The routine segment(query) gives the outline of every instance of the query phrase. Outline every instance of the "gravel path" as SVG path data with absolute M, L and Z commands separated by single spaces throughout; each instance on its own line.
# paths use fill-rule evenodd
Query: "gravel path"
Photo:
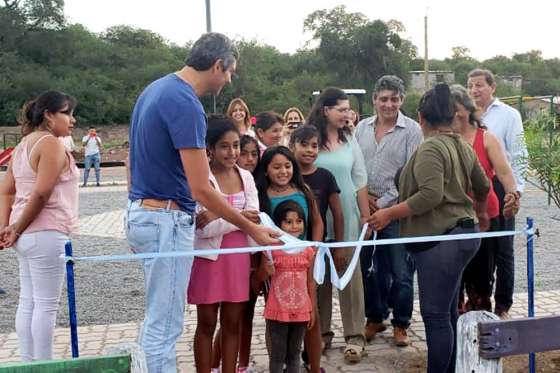
M 118 323 L 141 320 L 143 316 L 143 279 L 140 264 L 136 262 L 120 262 L 118 263 L 81 263 L 76 266 L 76 290 L 79 325 Z M 533 216 L 542 236 L 537 239 L 535 248 L 536 290 L 551 290 L 560 289 L 560 277 L 557 273 L 560 263 L 560 210 L 555 206 L 547 206 L 546 194 L 530 186 L 523 196 L 523 206 L 517 218 L 518 227 L 523 227 L 526 216 Z M 0 253 L 0 287 L 6 290 L 8 294 L 0 296 L 0 333 L 13 332 L 18 290 L 18 273 L 16 256 L 11 249 Z M 80 197 L 80 218 L 123 209 L 126 205 L 126 193 L 123 187 L 81 188 Z M 122 239 L 84 235 L 78 235 L 73 238 L 75 255 L 93 255 L 127 253 L 126 242 Z M 516 261 L 516 292 L 526 292 L 526 253 L 525 238 L 519 237 L 515 239 Z M 66 287 L 64 286 L 60 310 L 56 324 L 66 326 L 68 322 L 66 295 Z

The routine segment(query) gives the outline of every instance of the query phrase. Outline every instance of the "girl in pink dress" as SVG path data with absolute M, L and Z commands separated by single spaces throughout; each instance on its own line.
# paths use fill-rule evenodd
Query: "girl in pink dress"
M 291 254 L 281 250 L 272 251 L 272 261 L 265 264 L 265 271 L 272 276 L 271 283 L 264 314 L 270 336 L 270 354 L 269 369 L 271 373 L 281 373 L 285 364 L 287 373 L 295 373 L 300 371 L 300 353 L 306 329 L 311 329 L 315 322 L 316 292 L 313 277 L 313 266 L 315 251 L 311 246 L 296 254 Z M 288 200 L 279 204 L 273 215 L 274 222 L 285 232 L 295 237 L 299 237 L 305 232 L 305 215 L 301 206 L 293 200 Z
M 187 295 L 188 303 L 197 305 L 197 324 L 194 341 L 195 364 L 198 372 L 209 372 L 211 368 L 212 338 L 216 327 L 218 312 L 220 315 L 221 336 L 220 340 L 222 367 L 223 373 L 235 373 L 237 361 L 240 320 L 249 297 L 250 254 L 204 255 L 202 250 L 201 255 L 194 260 Z M 240 132 L 230 119 L 224 116 L 215 116 L 208 119 L 207 144 L 210 161 L 210 182 L 232 206 L 238 209 L 248 218 L 254 220 L 258 219 L 258 197 L 252 175 L 247 171 L 239 168 L 236 163 L 240 153 Z M 201 206 L 197 206 L 196 232 L 194 248 L 199 249 L 221 249 L 245 247 L 249 245 L 248 236 L 233 225 L 205 210 Z

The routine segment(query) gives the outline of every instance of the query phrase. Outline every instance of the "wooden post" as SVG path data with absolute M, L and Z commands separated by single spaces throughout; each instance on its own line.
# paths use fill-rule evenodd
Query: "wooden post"
M 425 35 L 424 33 L 425 39 L 425 43 L 424 64 L 424 77 L 425 91 L 428 91 L 430 89 L 429 78 L 429 69 L 428 48 L 428 19 L 427 12 L 424 18 L 424 27 Z
M 502 373 L 502 367 L 501 359 L 485 359 L 480 357 L 479 352 L 479 342 L 478 323 L 483 321 L 500 320 L 495 314 L 483 311 L 472 311 L 464 314 L 458 319 L 457 328 L 457 336 L 456 340 L 457 346 L 456 373 Z

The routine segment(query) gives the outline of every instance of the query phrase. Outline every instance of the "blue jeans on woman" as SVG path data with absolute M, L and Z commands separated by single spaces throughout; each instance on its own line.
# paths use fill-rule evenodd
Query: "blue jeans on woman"
M 145 281 L 145 315 L 139 338 L 139 342 L 146 355 L 149 373 L 159 373 L 176 372 L 176 342 L 181 335 L 183 330 L 186 291 L 190 276 L 193 257 L 174 257 L 172 258 L 162 258 L 144 259 L 143 266 Z M 129 201 L 125 222 L 125 228 L 128 242 L 133 253 L 158 253 L 185 252 L 193 250 L 194 234 L 194 220 L 193 215 L 183 211 L 166 209 L 144 209 L 139 201 Z
M 456 345 L 456 330 L 458 315 L 457 302 L 461 279 L 466 266 L 478 251 L 480 244 L 480 239 L 469 239 L 471 240 L 443 241 L 428 250 L 412 252 L 417 267 L 420 307 L 421 315 L 425 326 L 428 351 L 428 373 L 455 373 Z M 478 227 L 472 228 L 455 227 L 449 234 L 458 234 L 478 232 Z
M 407 329 L 410 325 L 413 309 L 413 299 L 414 295 L 413 282 L 415 267 L 412 257 L 401 243 L 396 245 L 386 245 L 378 246 L 373 257 L 373 269 L 372 265 L 372 257 L 373 247 L 364 247 L 361 252 L 360 259 L 364 286 L 365 314 L 369 323 L 380 323 L 389 316 L 389 308 L 393 309 L 392 325 Z M 399 227 L 398 222 L 394 221 L 378 233 L 377 239 L 399 238 Z

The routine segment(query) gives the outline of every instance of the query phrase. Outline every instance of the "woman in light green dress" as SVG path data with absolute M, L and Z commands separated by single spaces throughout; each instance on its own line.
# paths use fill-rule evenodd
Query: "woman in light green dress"
M 343 91 L 337 88 L 326 88 L 319 96 L 313 107 L 307 120 L 307 124 L 316 126 L 320 134 L 320 152 L 315 164 L 330 171 L 334 176 L 341 192 L 340 196 L 344 214 L 344 241 L 351 241 L 357 240 L 362 226 L 361 221 L 365 221 L 369 215 L 369 209 L 367 195 L 367 173 L 362 153 L 359 146 L 346 125 L 350 117 L 350 106 L 348 98 Z M 359 263 L 357 269 L 354 273 L 350 282 L 339 295 L 346 347 L 344 352 L 346 361 L 357 362 L 361 360 L 365 342 L 363 335 L 363 330 L 365 321 L 364 292 Z M 319 305 L 321 320 L 321 329 L 324 336 L 332 336 L 330 325 L 332 293 L 332 288 L 329 282 L 319 288 Z M 335 249 L 333 256 L 339 272 L 344 272 L 340 262 L 347 264 L 354 251 L 350 249 Z M 334 238 L 334 230 L 332 224 L 332 219 L 327 220 L 327 238 Z

